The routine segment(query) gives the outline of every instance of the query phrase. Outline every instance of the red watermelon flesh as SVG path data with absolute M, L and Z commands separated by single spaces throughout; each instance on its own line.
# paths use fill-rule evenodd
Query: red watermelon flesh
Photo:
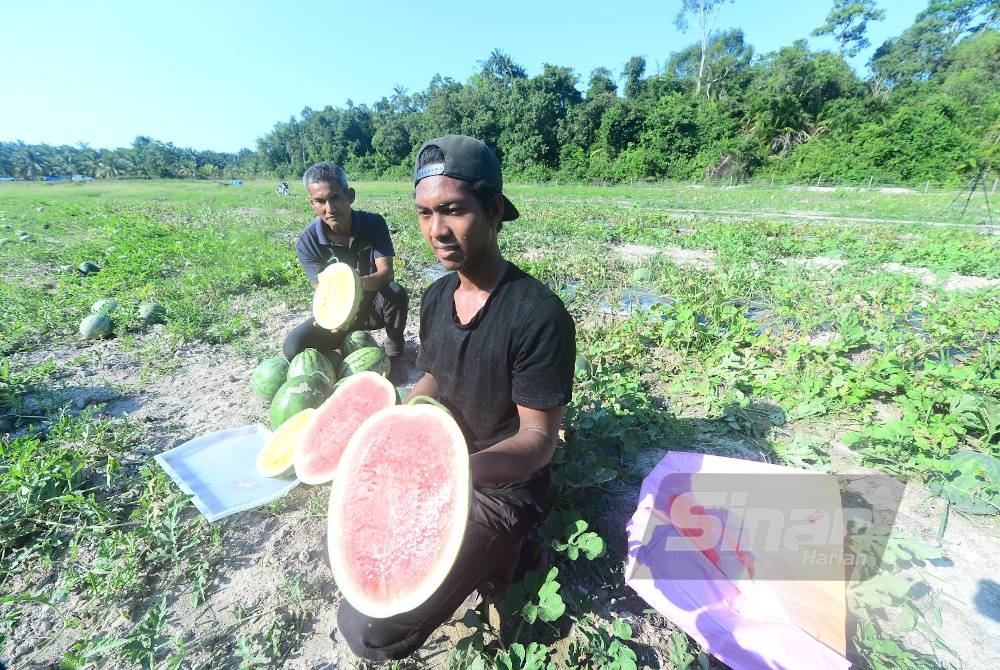
M 391 382 L 373 371 L 353 375 L 338 385 L 332 395 L 319 406 L 304 431 L 293 458 L 296 475 L 303 483 L 315 485 L 332 481 L 346 444 L 356 429 L 370 416 L 379 410 L 394 405 L 396 401 L 396 392 Z
M 449 414 L 431 405 L 395 406 L 372 415 L 356 432 L 345 450 L 331 492 L 329 517 L 328 550 L 338 588 L 354 607 L 368 616 L 383 618 L 413 609 L 424 602 L 444 581 L 460 549 L 469 511 L 471 488 L 467 448 L 462 433 Z

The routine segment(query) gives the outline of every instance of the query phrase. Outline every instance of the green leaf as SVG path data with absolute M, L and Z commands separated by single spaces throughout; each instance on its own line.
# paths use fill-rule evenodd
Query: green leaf
M 539 605 L 537 609 L 538 618 L 543 621 L 550 622 L 555 621 L 565 613 L 566 606 L 562 598 L 558 593 L 560 586 L 558 582 L 551 581 L 544 583 L 539 592 Z
M 626 621 L 621 619 L 617 619 L 612 622 L 612 631 L 615 636 L 623 640 L 630 640 L 632 636 L 632 630 L 631 625 Z
M 580 536 L 577 542 L 579 547 L 584 553 L 588 560 L 593 560 L 603 555 L 605 551 L 605 542 L 600 536 L 593 532 L 587 532 Z
M 946 499 L 961 511 L 976 514 L 1000 514 L 1000 460 L 984 453 L 965 451 L 954 454 L 940 463 L 940 472 L 928 482 L 928 487 L 931 492 Z

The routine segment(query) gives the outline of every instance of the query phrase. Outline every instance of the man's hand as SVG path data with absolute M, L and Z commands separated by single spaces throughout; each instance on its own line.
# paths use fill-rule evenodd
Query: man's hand
M 338 329 L 328 329 L 334 335 L 340 335 L 346 332 L 346 331 Z M 313 319 L 312 325 L 317 328 L 322 327 Z
M 394 280 L 393 257 L 389 256 L 384 256 L 375 259 L 375 272 L 367 276 L 361 277 L 362 291 L 373 292 L 382 289 Z

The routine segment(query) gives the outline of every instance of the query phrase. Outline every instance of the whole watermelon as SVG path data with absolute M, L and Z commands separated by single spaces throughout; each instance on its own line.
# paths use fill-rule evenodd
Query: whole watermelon
M 106 313 L 97 313 L 88 316 L 82 320 L 79 327 L 79 331 L 82 336 L 88 339 L 103 339 L 111 336 L 113 324 L 111 319 Z
M 340 378 L 363 371 L 373 371 L 384 376 L 388 375 L 391 366 L 391 362 L 383 350 L 376 346 L 360 348 L 351 353 L 344 359 L 339 372 Z
M 378 344 L 370 333 L 366 331 L 351 331 L 341 344 L 341 348 L 346 356 L 360 349 L 371 347 L 377 347 Z
M 283 357 L 273 357 L 261 361 L 252 374 L 250 380 L 251 387 L 257 394 L 267 401 L 271 401 L 279 389 L 288 379 L 287 373 L 289 366 L 288 361 Z
M 79 272 L 84 275 L 89 275 L 98 273 L 100 270 L 99 266 L 91 262 L 88 261 L 81 264 L 78 269 Z
M 158 323 L 162 323 L 166 314 L 166 309 L 164 306 L 154 302 L 142 302 L 139 306 L 138 313 L 140 320 L 147 325 Z
M 307 348 L 293 358 L 289 365 L 286 378 L 290 378 L 310 374 L 314 372 L 319 372 L 325 375 L 329 383 L 332 384 L 337 381 L 337 370 L 331 360 L 314 348 Z
M 272 430 L 276 429 L 290 417 L 307 408 L 318 408 L 330 394 L 331 390 L 328 381 L 322 373 L 315 372 L 311 374 L 291 378 L 282 385 L 275 394 L 272 400 L 270 410 L 270 418 Z
M 91 307 L 91 312 L 96 314 L 99 313 L 111 314 L 118 309 L 119 304 L 115 299 L 107 298 L 108 299 L 97 300 Z

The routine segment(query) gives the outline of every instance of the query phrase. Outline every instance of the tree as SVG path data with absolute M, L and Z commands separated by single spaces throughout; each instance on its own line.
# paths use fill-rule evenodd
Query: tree
M 812 31 L 813 36 L 832 35 L 837 42 L 838 46 L 838 54 L 843 57 L 853 57 L 870 45 L 865 33 L 869 22 L 884 20 L 885 11 L 876 8 L 874 0 L 834 0 L 833 8 L 826 18 L 826 23 Z
M 518 64 L 514 62 L 512 58 L 500 49 L 496 47 L 485 61 L 480 62 L 481 69 L 480 74 L 489 79 L 502 82 L 508 86 L 512 86 L 515 79 L 523 79 L 527 78 L 527 74 L 524 68 Z
M 617 89 L 617 85 L 614 80 L 611 70 L 605 67 L 595 68 L 591 73 L 585 98 L 589 100 L 602 95 L 616 95 Z
M 753 47 L 745 43 L 743 32 L 738 29 L 732 29 L 713 36 L 709 42 L 702 62 L 700 44 L 694 43 L 681 51 L 671 55 L 666 67 L 666 73 L 679 79 L 696 81 L 700 69 L 702 73 L 701 83 L 707 98 L 716 100 L 736 95 L 746 86 L 746 74 L 753 56 Z
M 984 33 L 1000 23 L 1000 3 L 995 0 L 930 0 L 927 8 L 917 15 L 915 22 L 898 37 L 887 41 L 877 49 L 870 62 L 870 66 L 875 73 L 879 84 L 889 89 L 900 84 L 924 81 L 945 67 L 954 48 L 965 37 Z
M 682 0 L 682 6 L 675 19 L 675 25 L 681 32 L 686 32 L 688 27 L 687 14 L 696 15 L 701 35 L 701 55 L 696 83 L 696 94 L 700 93 L 706 54 L 709 41 L 722 6 L 727 0 Z M 735 0 L 728 0 L 729 4 Z
M 625 98 L 635 98 L 639 96 L 642 90 L 642 79 L 646 66 L 645 58 L 640 56 L 632 56 L 623 68 L 622 75 L 625 80 L 624 89 Z

